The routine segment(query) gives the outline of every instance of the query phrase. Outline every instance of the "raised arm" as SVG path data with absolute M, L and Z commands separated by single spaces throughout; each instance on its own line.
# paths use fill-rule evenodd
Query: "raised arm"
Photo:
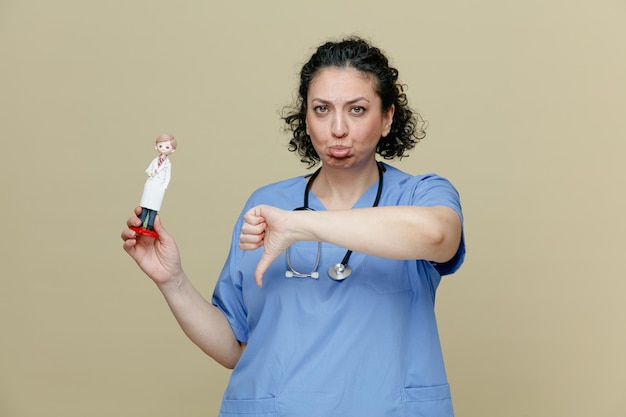
M 122 231 L 123 246 L 126 251 L 135 261 L 144 273 L 153 280 L 165 298 L 176 319 L 185 333 L 198 347 L 225 367 L 233 368 L 245 347 L 237 341 L 229 324 L 223 313 L 204 298 L 196 289 L 183 271 L 178 250 L 174 240 L 161 225 L 159 215 L 155 222 L 155 230 L 159 234 L 159 238 L 155 239 L 137 234 L 129 228 Z M 128 221 L 128 226 L 139 226 L 141 222 L 137 216 L 133 216 Z M 141 209 L 134 211 L 139 214 Z
M 273 260 L 291 244 L 297 241 L 325 241 L 358 252 L 381 257 L 396 259 L 423 259 L 438 262 L 445 262 L 452 258 L 458 249 L 461 237 L 461 221 L 457 213 L 449 207 L 392 206 L 360 209 L 324 211 L 286 211 L 268 206 L 257 206 L 248 211 L 244 217 L 245 221 L 240 238 L 240 248 L 251 250 L 264 245 L 264 254 L 258 266 L 255 276 L 259 285 L 265 272 Z

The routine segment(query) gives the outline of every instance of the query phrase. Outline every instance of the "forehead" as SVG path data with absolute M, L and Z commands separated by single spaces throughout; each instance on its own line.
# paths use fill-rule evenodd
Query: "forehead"
M 309 86 L 309 97 L 312 98 L 310 94 L 335 95 L 339 93 L 346 94 L 352 94 L 372 96 L 377 96 L 375 85 L 375 78 L 372 74 L 360 71 L 350 67 L 327 67 L 318 71 L 313 78 Z

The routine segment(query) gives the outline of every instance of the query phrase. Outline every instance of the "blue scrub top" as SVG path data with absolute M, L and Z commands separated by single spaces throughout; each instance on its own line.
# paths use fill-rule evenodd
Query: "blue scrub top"
M 463 262 L 465 248 L 463 240 L 453 259 L 444 264 L 435 265 L 423 260 L 400 261 L 353 253 L 348 262 L 354 272 L 343 282 L 332 281 L 326 274 L 328 268 L 342 260 L 347 250 L 322 242 L 319 278 L 286 278 L 287 263 L 284 254 L 275 260 L 264 276 L 263 288 L 259 288 L 254 281 L 254 272 L 263 250 L 243 251 L 237 247 L 244 213 L 253 206 L 265 204 L 289 210 L 303 206 L 305 177 L 298 177 L 266 186 L 254 192 L 246 204 L 235 226 L 230 251 L 214 292 L 213 303 L 224 312 L 238 340 L 248 344 L 233 372 L 223 398 L 220 416 L 272 417 L 277 416 L 342 416 L 426 416 L 433 417 L 454 416 L 440 345 L 434 311 L 435 292 L 442 275 L 454 273 Z M 462 216 L 458 193 L 447 179 L 432 174 L 413 177 L 385 163 L 384 184 L 379 205 L 449 206 Z M 290 258 L 295 271 L 310 272 L 317 254 L 318 242 L 298 242 L 290 248 Z M 354 208 L 372 207 L 378 186 L 376 182 L 361 197 Z M 325 210 L 320 201 L 311 192 L 308 205 L 315 210 Z

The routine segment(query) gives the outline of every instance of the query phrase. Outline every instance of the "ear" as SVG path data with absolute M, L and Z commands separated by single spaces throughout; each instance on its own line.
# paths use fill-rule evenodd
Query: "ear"
M 393 122 L 393 118 L 395 111 L 395 106 L 392 104 L 388 111 L 383 115 L 383 126 L 382 137 L 386 137 L 389 133 Z

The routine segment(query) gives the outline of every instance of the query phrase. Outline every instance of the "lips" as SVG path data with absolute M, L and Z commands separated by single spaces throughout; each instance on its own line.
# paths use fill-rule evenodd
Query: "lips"
M 340 147 L 336 146 L 334 147 L 330 147 L 329 150 L 329 155 L 335 158 L 344 158 L 348 156 L 350 152 L 350 148 L 346 147 Z

